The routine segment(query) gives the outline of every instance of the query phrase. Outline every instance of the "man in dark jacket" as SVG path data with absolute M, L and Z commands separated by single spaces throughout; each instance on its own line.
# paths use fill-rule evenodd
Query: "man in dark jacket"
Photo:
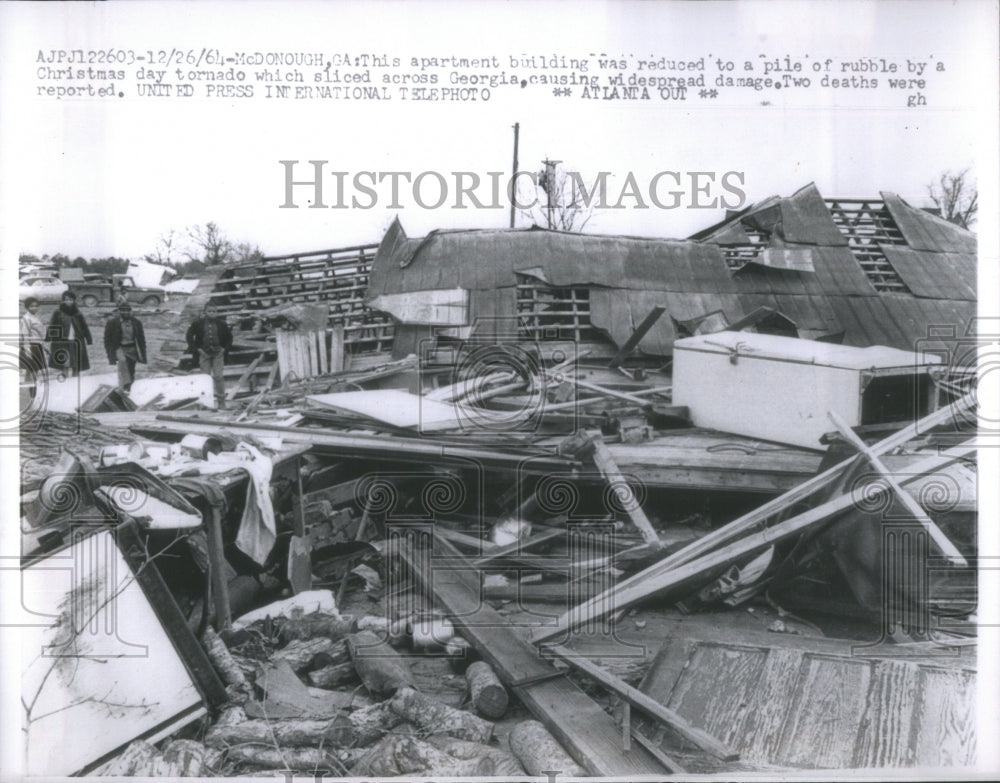
M 68 290 L 63 295 L 59 308 L 53 313 L 47 332 L 46 340 L 51 343 L 50 360 L 50 367 L 64 372 L 69 376 L 75 376 L 90 368 L 88 354 L 86 346 L 93 343 L 91 334 L 84 318 L 77 307 L 75 294 Z
M 212 376 L 216 400 L 219 408 L 225 409 L 224 363 L 233 342 L 232 333 L 224 318 L 219 316 L 216 306 L 210 302 L 204 308 L 203 315 L 194 321 L 187 331 L 186 337 L 189 349 L 202 371 Z
M 105 327 L 104 336 L 104 345 L 109 363 L 117 366 L 119 387 L 126 392 L 130 391 L 132 384 L 135 379 L 135 370 L 137 362 L 146 363 L 146 347 L 143 327 L 140 321 L 132 315 L 130 304 L 124 298 L 119 301 L 117 315 L 109 319 Z

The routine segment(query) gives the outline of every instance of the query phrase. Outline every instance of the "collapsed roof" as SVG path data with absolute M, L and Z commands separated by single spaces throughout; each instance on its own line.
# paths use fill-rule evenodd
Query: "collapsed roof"
M 762 307 L 781 313 L 794 325 L 799 337 L 829 340 L 855 346 L 882 345 L 911 350 L 942 326 L 963 335 L 976 313 L 976 240 L 973 234 L 885 192 L 877 199 L 824 199 L 812 183 L 788 198 L 771 197 L 685 240 L 586 235 L 538 229 L 435 231 L 421 239 L 409 239 L 397 219 L 382 239 L 372 265 L 367 301 L 405 324 L 474 324 L 486 321 L 536 327 L 583 323 L 621 346 L 656 305 L 667 309 L 638 345 L 645 354 L 670 355 L 674 339 L 698 332 L 703 322 L 717 329 L 736 323 Z M 415 294 L 451 305 L 447 319 L 428 315 L 441 309 L 413 307 Z M 464 301 L 444 294 L 461 289 L 468 307 L 456 320 L 454 307 Z

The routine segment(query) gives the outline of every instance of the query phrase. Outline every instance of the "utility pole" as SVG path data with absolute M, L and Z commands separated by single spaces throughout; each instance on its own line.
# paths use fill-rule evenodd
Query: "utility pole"
M 512 177 L 510 181 L 509 195 L 511 200 L 510 213 L 510 228 L 515 228 L 516 206 L 516 189 L 518 165 L 519 123 L 515 123 L 513 127 L 514 133 L 513 158 L 513 168 Z
M 552 161 L 547 158 L 543 161 L 544 169 L 540 174 L 539 183 L 543 188 L 546 194 L 547 227 L 550 229 L 554 228 L 553 218 L 554 202 L 554 196 L 556 184 L 555 166 L 562 161 Z

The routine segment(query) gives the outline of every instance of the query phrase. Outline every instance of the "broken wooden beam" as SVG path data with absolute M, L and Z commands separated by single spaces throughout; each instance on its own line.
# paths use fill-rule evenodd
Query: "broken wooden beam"
M 235 435 L 269 433 L 279 434 L 284 442 L 309 444 L 317 451 L 332 449 L 342 456 L 345 452 L 373 457 L 384 456 L 402 459 L 407 458 L 423 462 L 456 460 L 465 463 L 471 460 L 485 466 L 541 473 L 564 471 L 575 466 L 577 462 L 553 455 L 537 455 L 526 461 L 523 451 L 504 451 L 497 448 L 475 448 L 456 441 L 444 442 L 436 439 L 432 441 L 413 438 L 387 438 L 383 436 L 338 433 L 322 429 L 290 427 L 278 425 L 244 422 L 237 424 L 214 422 L 197 417 L 160 414 L 156 417 L 156 422 L 165 422 L 167 426 L 140 425 L 129 428 L 134 432 L 149 432 L 161 435 L 170 432 L 180 435 L 191 433 L 219 435 L 221 431 Z
M 595 464 L 616 494 L 626 492 L 628 496 L 622 499 L 621 505 L 627 515 L 639 531 L 646 543 L 658 547 L 663 545 L 648 518 L 641 507 L 638 496 L 630 486 L 626 478 L 620 471 L 610 451 L 599 434 L 595 434 L 592 438 L 590 443 L 593 450 L 592 456 Z
M 666 310 L 665 306 L 655 306 L 647 315 L 622 346 L 609 363 L 607 367 L 614 368 L 620 366 L 648 332 L 655 324 Z
M 622 698 L 628 703 L 646 712 L 665 724 L 685 739 L 723 761 L 733 761 L 739 759 L 739 753 L 709 733 L 692 725 L 676 712 L 665 707 L 650 697 L 595 664 L 587 658 L 560 645 L 546 645 L 542 649 L 589 676 Z
M 567 611 L 552 625 L 537 629 L 532 636 L 532 641 L 538 643 L 566 633 L 584 623 L 589 622 L 610 612 L 622 611 L 640 600 L 674 588 L 680 588 L 742 557 L 748 557 L 763 549 L 824 522 L 854 506 L 857 500 L 855 494 L 847 493 L 825 502 L 818 506 L 754 534 L 747 535 L 723 547 L 679 564 L 673 562 L 676 556 L 671 556 L 620 582 L 614 587 Z M 942 455 L 935 455 L 924 459 L 912 466 L 902 483 L 907 483 L 959 459 L 974 448 L 975 438 L 960 446 L 949 450 Z
M 828 411 L 828 416 L 842 436 L 865 457 L 869 464 L 881 475 L 897 498 L 938 547 L 943 555 L 953 565 L 965 568 L 968 564 L 966 559 L 934 521 L 929 518 L 923 509 L 908 492 L 902 489 L 897 479 L 870 447 L 861 440 L 845 422 L 832 411 Z

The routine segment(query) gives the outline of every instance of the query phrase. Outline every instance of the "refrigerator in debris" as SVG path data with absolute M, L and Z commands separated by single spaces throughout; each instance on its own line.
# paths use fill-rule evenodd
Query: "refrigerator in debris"
M 688 407 L 695 426 L 807 448 L 821 449 L 820 437 L 835 429 L 827 413 L 832 411 L 851 426 L 890 423 L 908 424 L 936 409 L 938 403 L 933 370 L 941 364 L 940 357 L 881 346 L 861 348 L 772 335 L 744 332 L 721 332 L 680 339 L 673 344 L 673 403 Z

